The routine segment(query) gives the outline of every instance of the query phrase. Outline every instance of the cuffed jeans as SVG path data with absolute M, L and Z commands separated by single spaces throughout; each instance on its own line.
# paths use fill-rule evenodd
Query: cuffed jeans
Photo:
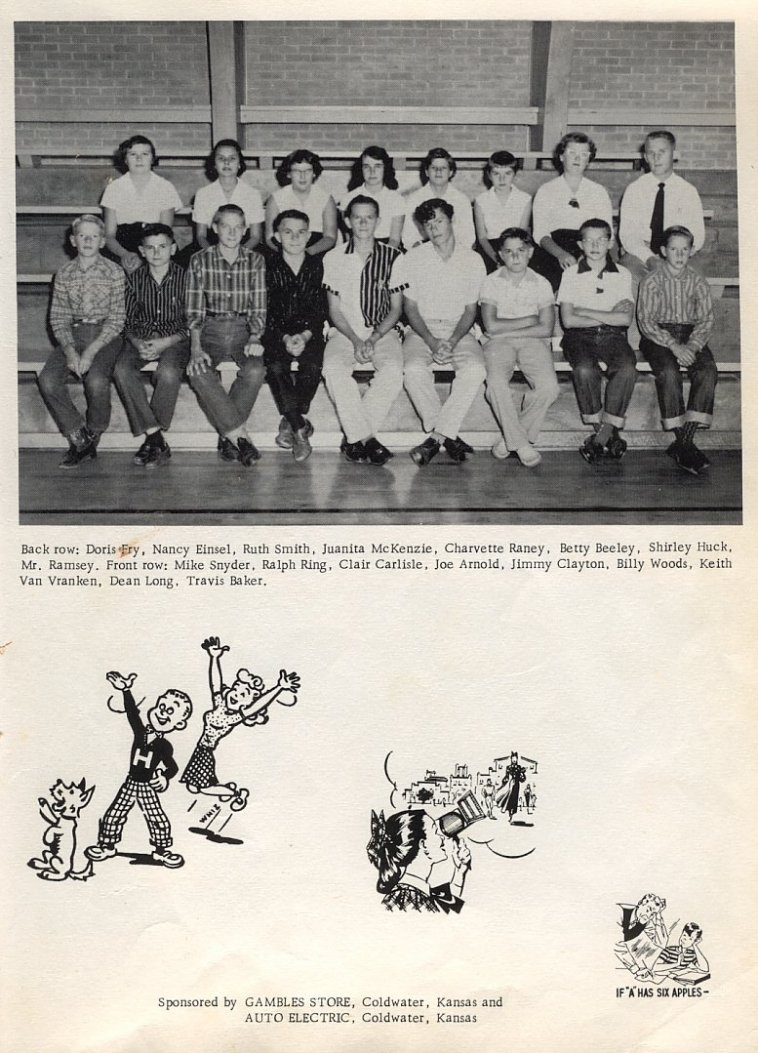
M 446 438 L 456 438 L 459 434 L 464 419 L 473 402 L 486 374 L 482 349 L 472 333 L 465 334 L 454 348 L 450 362 L 437 367 L 453 369 L 455 373 L 449 396 L 443 406 L 435 388 L 434 375 L 435 364 L 430 349 L 418 334 L 409 330 L 404 341 L 404 381 L 406 390 L 427 432 L 435 431 Z M 431 329 L 433 323 L 427 323 Z
M 403 353 L 397 334 L 391 330 L 375 344 L 371 363 L 374 368 L 374 375 L 363 397 L 352 375 L 355 368 L 361 365 L 356 360 L 352 341 L 337 331 L 329 339 L 325 350 L 323 372 L 326 388 L 333 402 L 347 442 L 354 443 L 376 436 L 402 387 L 403 379 Z
M 69 369 L 63 349 L 57 346 L 51 353 L 38 379 L 40 390 L 47 406 L 56 424 L 63 435 L 69 438 L 85 424 L 90 431 L 98 435 L 104 432 L 109 425 L 111 412 L 111 381 L 116 361 L 122 345 L 120 336 L 108 341 L 97 353 L 87 373 L 82 379 L 87 404 L 86 421 L 73 403 L 67 385 L 77 378 Z M 102 330 L 102 323 L 79 322 L 74 324 L 72 329 L 76 350 L 80 355 Z
M 151 378 L 154 390 L 149 404 L 141 371 L 144 363 L 137 350 L 125 340 L 114 370 L 115 383 L 127 414 L 133 435 L 138 436 L 152 429 L 169 430 L 172 421 L 180 388 L 189 359 L 189 341 L 185 336 L 180 343 L 173 345 L 162 352 Z
M 564 356 L 571 366 L 573 383 L 580 412 L 585 423 L 608 423 L 619 428 L 623 427 L 637 377 L 635 355 L 626 340 L 625 330 L 603 325 L 596 328 L 574 328 L 565 330 L 562 346 Z M 604 401 L 602 395 L 602 371 L 600 361 L 605 364 L 606 387 Z
M 269 386 L 279 412 L 296 432 L 305 426 L 305 416 L 308 412 L 322 375 L 323 350 L 319 347 L 311 349 L 307 347 L 299 357 L 292 356 L 283 347 L 276 349 L 265 349 L 264 362 Z M 296 362 L 297 368 L 293 371 L 292 367 Z
M 483 350 L 487 373 L 486 386 L 486 397 L 501 428 L 507 449 L 511 452 L 537 440 L 548 410 L 558 397 L 559 390 L 549 339 L 514 336 L 495 336 L 484 345 Z M 521 410 L 517 408 L 509 383 L 518 365 L 530 388 L 521 401 Z
M 707 345 L 698 352 L 692 365 L 682 368 L 672 351 L 668 348 L 643 337 L 640 346 L 641 353 L 648 362 L 654 375 L 663 428 L 668 431 L 680 427 L 687 422 L 695 422 L 703 427 L 709 427 L 712 423 L 716 384 L 718 380 L 718 370 L 712 354 Z M 685 345 L 695 326 L 659 323 L 681 343 Z M 684 403 L 682 369 L 684 368 L 690 381 L 690 387 L 686 412 Z
M 254 405 L 265 376 L 265 369 L 261 355 L 245 356 L 244 351 L 249 335 L 245 319 L 241 317 L 223 318 L 207 318 L 201 330 L 201 347 L 211 360 L 211 366 L 199 374 L 188 374 L 188 380 L 206 417 L 219 435 L 224 436 L 245 425 Z M 228 393 L 224 389 L 216 367 L 224 361 L 233 361 L 238 367 L 237 376 Z

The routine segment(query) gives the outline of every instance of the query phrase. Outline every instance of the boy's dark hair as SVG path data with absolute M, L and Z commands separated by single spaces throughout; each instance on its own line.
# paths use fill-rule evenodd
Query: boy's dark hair
M 653 139 L 663 139 L 669 143 L 674 149 L 676 146 L 676 137 L 670 130 L 655 130 L 646 134 L 643 146 Z
M 140 145 L 146 145 L 150 147 L 152 155 L 152 168 L 158 167 L 159 161 L 155 147 L 152 141 L 144 135 L 136 134 L 120 143 L 114 152 L 113 156 L 114 166 L 119 171 L 125 174 L 128 170 L 126 159 L 126 154 L 133 146 Z
M 350 217 L 352 214 L 352 210 L 354 205 L 368 204 L 373 206 L 377 217 L 379 216 L 380 212 L 379 203 L 373 198 L 365 194 L 360 194 L 352 198 L 346 207 L 344 213 L 346 217 Z
M 563 166 L 562 157 L 566 148 L 570 143 L 585 144 L 589 146 L 590 156 L 590 162 L 593 161 L 596 155 L 596 145 L 592 139 L 585 133 L 581 132 L 570 132 L 563 136 L 556 146 L 553 152 L 553 164 L 559 173 L 563 173 Z
M 204 165 L 205 174 L 210 182 L 218 178 L 218 173 L 215 163 L 215 156 L 217 151 L 221 148 L 227 147 L 234 148 L 237 152 L 239 164 L 237 176 L 241 176 L 246 170 L 246 164 L 240 144 L 236 140 L 229 138 L 225 138 L 216 142 L 211 151 L 205 160 Z
M 286 219 L 296 219 L 305 222 L 307 228 L 311 225 L 307 214 L 297 209 L 286 209 L 277 214 L 273 222 L 272 227 L 274 232 L 278 231 L 280 225 Z
M 515 174 L 521 167 L 521 161 L 508 151 L 500 150 L 491 154 L 483 169 L 483 181 L 485 186 L 489 187 L 493 186 L 490 171 L 491 167 L 495 166 L 504 167 L 512 167 Z
M 664 230 L 661 240 L 662 247 L 667 247 L 672 237 L 677 236 L 681 236 L 685 237 L 689 240 L 690 248 L 694 246 L 694 235 L 687 227 L 680 225 L 675 225 L 669 227 Z
M 612 238 L 612 231 L 610 226 L 606 220 L 599 218 L 592 218 L 583 222 L 579 229 L 579 239 L 580 241 L 586 229 L 597 229 L 602 230 L 607 234 L 609 238 Z
M 216 211 L 213 217 L 212 223 L 216 224 L 222 214 L 229 213 L 241 216 L 244 224 L 246 218 L 244 211 L 240 206 L 232 203 L 228 203 L 220 206 Z
M 443 212 L 449 220 L 452 220 L 454 212 L 454 206 L 442 198 L 432 198 L 420 204 L 414 211 L 413 216 L 414 220 L 421 226 L 433 219 L 437 211 Z
M 534 242 L 530 234 L 526 229 L 518 227 L 508 227 L 499 236 L 491 241 L 492 246 L 497 254 L 508 239 L 519 239 L 528 247 L 534 247 Z
M 695 936 L 698 943 L 702 939 L 703 931 L 699 924 L 695 922 L 688 922 L 683 927 L 683 933 Z
M 175 241 L 174 230 L 166 224 L 156 223 L 151 224 L 146 224 L 143 228 L 140 235 L 140 244 L 143 244 L 148 237 L 162 235 L 167 237 L 173 242 Z
M 292 166 L 296 164 L 311 164 L 314 174 L 314 182 L 318 179 L 323 170 L 323 166 L 317 154 L 307 149 L 299 149 L 292 152 L 283 159 L 278 168 L 276 174 L 277 181 L 281 187 L 287 186 L 291 181 L 291 176 L 290 174 Z
M 368 157 L 382 162 L 384 166 L 383 182 L 385 187 L 394 190 L 398 188 L 398 184 L 395 171 L 393 159 L 383 147 L 373 145 L 364 149 L 360 155 L 353 163 L 347 189 L 352 190 L 363 184 L 362 166 L 364 158 Z
M 420 168 L 420 177 L 422 185 L 426 185 L 429 180 L 427 169 L 431 165 L 432 161 L 441 159 L 447 161 L 450 169 L 450 180 L 454 177 L 457 170 L 457 165 L 454 159 L 446 149 L 438 147 L 430 149 L 422 161 Z

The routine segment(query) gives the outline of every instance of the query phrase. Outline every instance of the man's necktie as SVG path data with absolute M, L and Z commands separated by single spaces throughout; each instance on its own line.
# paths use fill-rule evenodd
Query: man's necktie
M 650 224 L 651 236 L 651 251 L 653 255 L 658 255 L 663 240 L 664 224 L 664 193 L 665 185 L 663 181 L 658 184 L 658 190 L 655 198 L 652 216 Z

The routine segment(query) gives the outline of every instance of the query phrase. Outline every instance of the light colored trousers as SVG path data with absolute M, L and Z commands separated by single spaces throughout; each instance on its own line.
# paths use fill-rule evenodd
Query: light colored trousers
M 402 387 L 403 369 L 402 349 L 396 332 L 391 331 L 376 343 L 372 360 L 374 375 L 363 397 L 352 374 L 355 368 L 360 366 L 355 357 L 353 343 L 339 331 L 330 336 L 324 352 L 323 377 L 329 395 L 333 402 L 347 442 L 354 443 L 376 436 Z
M 559 389 L 549 339 L 519 336 L 494 336 L 483 347 L 487 373 L 486 397 L 501 428 L 507 449 L 511 452 L 537 440 L 548 410 L 558 397 Z M 517 407 L 509 382 L 518 366 L 530 387 L 521 400 L 521 408 Z
M 417 333 L 409 330 L 406 335 L 403 346 L 405 365 L 405 388 L 421 420 L 426 432 L 435 431 L 444 437 L 453 439 L 458 437 L 465 417 L 470 408 L 485 377 L 485 365 L 482 349 L 472 333 L 466 334 L 454 348 L 450 363 L 440 368 L 454 369 L 456 375 L 446 402 L 442 404 L 435 388 L 434 375 L 435 366 L 430 349 Z

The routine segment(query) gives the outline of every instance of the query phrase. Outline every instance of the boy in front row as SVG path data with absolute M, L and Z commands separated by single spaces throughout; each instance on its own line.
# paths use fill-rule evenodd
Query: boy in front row
M 639 288 L 638 319 L 641 335 L 640 351 L 649 363 L 655 378 L 663 429 L 674 431 L 675 440 L 667 451 L 679 467 L 692 474 L 698 475 L 711 464 L 707 457 L 693 442 L 697 427 L 709 427 L 712 421 L 716 383 L 718 378 L 717 368 L 707 342 L 714 325 L 714 314 L 709 285 L 688 263 L 693 247 L 693 235 L 687 227 L 673 225 L 664 231 L 660 252 L 665 262 L 646 277 Z M 682 366 L 691 380 L 686 413 L 683 397 Z
M 579 242 L 583 255 L 578 264 L 564 271 L 557 298 L 565 331 L 562 344 L 564 356 L 571 366 L 576 398 L 583 421 L 593 425 L 595 432 L 587 438 L 579 452 L 588 463 L 594 463 L 606 456 L 619 461 L 627 450 L 627 443 L 620 435 L 636 381 L 636 357 L 627 341 L 627 330 L 633 318 L 632 281 L 630 273 L 624 268 L 615 264 L 608 255 L 612 235 L 610 226 L 605 220 L 593 218 L 586 221 L 580 227 Z M 603 399 L 601 362 L 605 365 L 606 387 Z
M 222 460 L 250 466 L 261 457 L 245 428 L 264 378 L 263 347 L 260 341 L 266 322 L 266 297 L 265 264 L 262 256 L 241 244 L 246 228 L 245 214 L 239 206 L 227 203 L 217 210 L 212 226 L 219 243 L 195 253 L 191 260 L 187 278 L 186 311 L 190 334 L 190 358 L 187 374 L 202 410 L 218 434 L 218 452 Z M 238 366 L 237 376 L 228 393 L 223 386 L 216 368 L 229 359 Z
M 483 280 L 479 299 L 487 341 L 483 347 L 487 373 L 486 394 L 503 435 L 492 448 L 493 457 L 504 459 L 514 452 L 523 466 L 530 468 L 540 464 L 541 456 L 535 445 L 548 410 L 559 394 L 550 342 L 555 322 L 554 295 L 549 282 L 528 267 L 534 248 L 532 240 L 525 228 L 509 227 L 491 243 L 503 266 Z M 516 408 L 509 384 L 517 365 L 530 386 L 520 410 Z
M 189 359 L 189 345 L 185 312 L 186 272 L 172 260 L 177 249 L 172 228 L 162 223 L 144 226 L 138 251 L 148 264 L 129 274 L 126 285 L 126 321 L 124 346 L 115 367 L 114 378 L 135 437 L 143 436 L 143 440 L 134 457 L 134 464 L 152 470 L 170 459 L 171 450 L 163 435 L 171 424 L 181 384 Z M 149 404 L 140 370 L 144 364 L 153 361 L 158 363 L 153 377 L 154 391 Z
M 124 273 L 122 268 L 102 256 L 101 251 L 105 245 L 105 227 L 100 217 L 86 214 L 73 221 L 70 241 L 76 252 L 76 258 L 62 267 L 55 276 L 50 313 L 50 324 L 57 343 L 39 376 L 38 383 L 44 399 L 61 433 L 68 439 L 69 449 L 58 467 L 65 469 L 76 468 L 82 461 L 95 457 L 99 439 L 110 423 L 111 403 L 110 385 L 115 363 L 121 349 L 121 334 L 124 324 Z M 75 406 L 67 389 L 68 382 L 76 376 L 83 381 L 87 405 L 86 421 Z

